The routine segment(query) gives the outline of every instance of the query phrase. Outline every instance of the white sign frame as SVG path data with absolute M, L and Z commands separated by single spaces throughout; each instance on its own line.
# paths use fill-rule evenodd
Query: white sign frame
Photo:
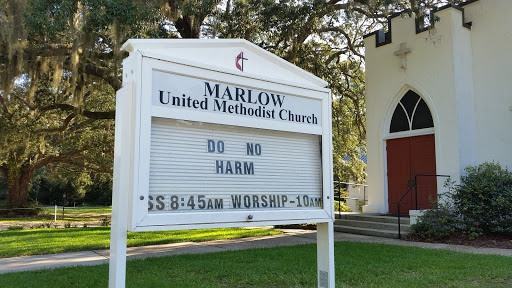
M 132 69 L 127 70 L 135 71 L 134 67 L 140 67 L 140 72 L 127 79 L 133 86 L 132 100 L 121 98 L 116 100 L 133 102 L 133 114 L 122 116 L 122 121 L 133 121 L 131 136 L 122 142 L 130 141 L 134 156 L 131 162 L 129 197 L 129 231 L 144 231 L 253 226 L 331 222 L 334 216 L 332 181 L 332 162 L 330 90 L 324 88 L 302 87 L 296 84 L 290 85 L 274 82 L 255 77 L 247 77 L 217 68 L 209 69 L 194 66 L 175 59 L 161 59 L 167 57 L 150 55 L 138 51 L 126 62 Z M 148 197 L 151 124 L 152 117 L 158 117 L 264 129 L 322 135 L 322 185 L 323 209 L 267 210 L 208 212 L 207 216 L 201 212 L 152 214 L 148 213 L 147 202 Z M 245 118 L 231 115 L 213 115 L 200 111 L 169 109 L 152 106 L 151 99 L 153 70 L 205 80 L 214 83 L 224 83 L 312 99 L 321 101 L 321 125 L 309 125 L 297 123 Z
M 132 51 L 129 56 L 123 63 L 123 87 L 116 93 L 116 131 L 115 146 L 111 241 L 110 248 L 109 287 L 125 288 L 126 276 L 126 259 L 127 231 L 144 231 L 213 228 L 312 223 L 317 223 L 317 283 L 319 288 L 334 288 L 334 238 L 333 231 L 334 213 L 332 165 L 331 104 L 330 90 L 315 85 L 277 80 L 264 76 L 238 72 L 215 66 L 209 66 L 189 60 L 186 61 L 146 51 Z M 182 213 L 190 216 L 187 220 L 174 217 L 177 215 L 148 214 L 147 198 L 148 194 L 147 188 L 149 151 L 143 151 L 149 149 L 151 121 L 152 116 L 169 116 L 167 111 L 160 109 L 151 110 L 151 97 L 144 101 L 143 96 L 151 82 L 148 78 L 154 68 L 171 73 L 226 83 L 241 85 L 321 101 L 321 127 L 310 126 L 293 123 L 269 123 L 247 119 L 232 121 L 233 117 L 208 117 L 194 113 L 174 113 L 170 116 L 183 120 L 200 121 L 218 124 L 320 135 L 321 141 L 322 188 L 323 208 L 310 210 L 250 211 L 223 212 L 219 215 L 200 213 Z M 308 73 L 290 64 L 246 41 L 237 39 L 207 40 L 161 40 L 150 39 L 138 40 L 131 39 L 130 44 L 142 47 L 154 45 L 164 47 L 169 44 L 190 46 L 205 45 L 219 47 L 235 44 L 251 49 L 264 58 L 298 75 L 304 75 Z

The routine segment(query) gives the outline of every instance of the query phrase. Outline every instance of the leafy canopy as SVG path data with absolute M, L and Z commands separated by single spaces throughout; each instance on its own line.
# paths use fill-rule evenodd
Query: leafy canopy
M 318 76 L 327 80 L 333 92 L 333 112 L 335 172 L 345 180 L 352 179 L 364 181 L 364 165 L 359 158 L 365 147 L 364 61 L 362 36 L 384 25 L 387 15 L 406 8 L 421 19 L 427 9 L 449 2 L 437 0 L 307 0 L 303 1 L 241 0 L 57 0 L 0 0 L 0 175 L 7 181 L 8 199 L 13 205 L 22 206 L 27 200 L 30 180 L 37 169 L 48 167 L 83 174 L 110 172 L 112 162 L 115 91 L 121 88 L 121 61 L 127 55 L 119 49 L 127 38 L 244 38 Z M 351 157 L 349 162 L 341 160 L 347 155 Z

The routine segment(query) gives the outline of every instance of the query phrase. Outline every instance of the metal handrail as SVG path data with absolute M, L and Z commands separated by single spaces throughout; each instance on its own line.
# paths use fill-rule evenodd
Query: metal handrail
M 401 221 L 400 204 L 401 200 L 409 193 L 412 188 L 415 188 L 415 208 L 417 211 L 418 207 L 418 203 L 417 198 L 418 200 L 417 194 L 418 196 L 417 183 L 417 177 L 419 176 L 440 177 L 445 177 L 449 178 L 451 176 L 447 175 L 429 174 L 415 174 L 414 177 L 414 182 L 407 190 L 398 201 L 397 205 L 398 207 L 398 239 L 401 239 L 401 224 L 400 219 Z
M 341 197 L 341 193 L 342 187 L 341 189 L 341 184 L 343 184 L 347 185 L 347 188 L 349 185 L 356 186 L 362 186 L 363 188 L 363 198 L 364 204 L 367 204 L 367 197 L 366 192 L 367 194 L 366 188 L 369 186 L 366 184 L 361 184 L 357 183 L 347 182 L 338 181 L 334 180 L 333 183 L 334 183 L 334 187 L 335 191 L 337 188 L 337 193 L 335 192 L 334 199 L 336 201 L 341 201 L 342 198 L 343 200 L 344 198 L 345 202 L 348 197 Z M 341 213 L 341 206 L 340 204 L 338 211 L 338 215 L 342 214 Z M 336 194 L 340 195 L 337 198 Z

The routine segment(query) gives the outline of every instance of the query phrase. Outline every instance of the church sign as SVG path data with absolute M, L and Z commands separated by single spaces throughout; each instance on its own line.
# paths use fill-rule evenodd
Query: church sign
M 125 287 L 127 231 L 149 231 L 317 223 L 317 271 L 318 287 L 334 287 L 334 241 L 333 232 L 334 210 L 332 179 L 331 97 L 324 81 L 244 40 L 131 39 L 122 47 L 131 54 L 123 63 L 123 88 L 116 92 L 116 122 L 111 240 L 110 251 L 109 287 Z
M 301 87 L 280 82 L 276 79 L 265 79 L 195 66 L 177 60 L 142 52 L 129 57 L 124 63 L 125 71 L 140 67 L 140 71 L 124 78 L 133 91 L 130 96 L 118 97 L 118 102 L 128 101 L 132 112 L 121 116 L 120 122 L 132 123 L 129 134 L 123 143 L 130 143 L 133 154 L 129 167 L 132 178 L 129 184 L 130 197 L 128 230 L 137 231 L 265 225 L 322 222 L 332 219 L 331 191 L 330 96 L 326 88 Z
M 185 122 L 171 118 L 180 112 L 185 114 L 194 111 L 209 114 L 212 121 L 216 115 L 229 115 L 240 119 L 233 122 L 241 122 L 248 119 L 258 119 L 270 127 L 274 121 L 321 127 L 321 101 L 222 83 L 157 71 L 153 71 L 152 107 L 161 118 L 152 118 L 149 164 L 148 214 L 166 212 L 183 213 L 218 211 L 224 212 L 248 210 L 306 210 L 323 208 L 321 175 L 320 140 L 318 135 L 312 135 L 191 121 Z

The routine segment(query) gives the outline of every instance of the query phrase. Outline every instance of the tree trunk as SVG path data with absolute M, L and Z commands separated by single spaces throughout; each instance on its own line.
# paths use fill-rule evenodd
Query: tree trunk
M 200 27 L 194 27 L 193 21 L 192 17 L 184 15 L 184 16 L 176 21 L 175 25 L 182 38 L 188 38 L 192 39 L 195 38 L 199 38 L 200 34 Z
M 18 171 L 7 171 L 9 172 L 7 177 L 8 191 L 7 199 L 9 206 L 14 207 L 23 207 L 28 201 L 28 189 L 30 181 L 32 174 L 32 170 L 23 170 L 15 169 Z

